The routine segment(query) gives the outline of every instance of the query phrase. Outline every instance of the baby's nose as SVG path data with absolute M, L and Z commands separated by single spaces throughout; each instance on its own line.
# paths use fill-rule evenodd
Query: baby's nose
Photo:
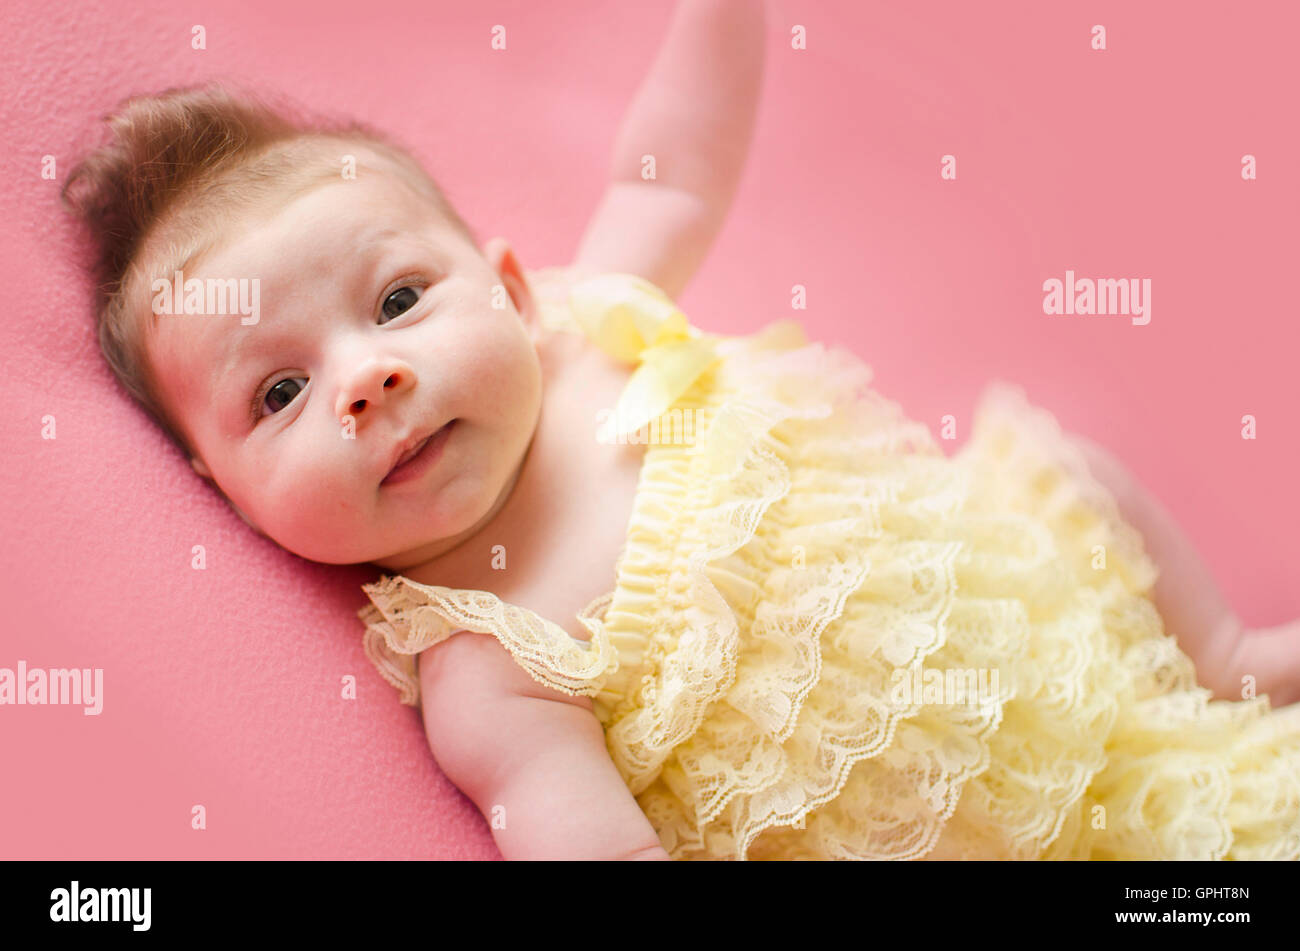
M 349 416 L 358 416 L 370 406 L 382 402 L 389 391 L 394 391 L 408 385 L 410 377 L 409 372 L 395 367 L 388 363 L 371 362 L 357 372 L 349 384 L 341 389 L 336 407 L 336 415 L 342 420 Z

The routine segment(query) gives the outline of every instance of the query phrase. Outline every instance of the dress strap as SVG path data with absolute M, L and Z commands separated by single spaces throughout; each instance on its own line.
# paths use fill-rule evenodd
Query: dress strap
M 689 387 L 720 358 L 717 346 L 720 336 L 704 333 L 691 325 L 682 311 L 663 290 L 641 276 L 625 273 L 598 273 L 564 272 L 547 269 L 547 304 L 552 307 L 553 323 L 566 316 L 572 329 L 588 338 L 597 347 L 622 363 L 637 364 L 614 409 L 614 425 L 609 431 L 612 437 L 635 431 L 666 412 Z M 571 278 L 562 288 L 554 280 L 563 272 Z M 566 297 L 564 308 L 557 307 L 560 296 Z

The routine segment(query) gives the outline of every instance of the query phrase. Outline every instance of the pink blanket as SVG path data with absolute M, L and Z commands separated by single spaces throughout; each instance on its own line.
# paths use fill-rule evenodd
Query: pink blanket
M 400 705 L 363 656 L 357 611 L 371 571 L 310 564 L 253 535 L 126 398 L 98 354 L 73 232 L 56 199 L 67 169 L 97 137 L 96 121 L 123 97 L 226 76 L 289 94 L 313 108 L 358 116 L 406 141 L 484 236 L 506 235 L 526 267 L 568 262 L 601 192 L 618 120 L 657 50 L 672 4 L 529 3 L 383 2 L 356 8 L 357 23 L 319 3 L 246 3 L 186 8 L 158 0 L 81 4 L 19 0 L 0 11 L 4 236 L 0 443 L 4 452 L 0 666 L 102 670 L 101 712 L 70 705 L 0 706 L 0 858 L 498 858 L 486 821 L 435 765 L 416 712 Z M 699 326 L 732 333 L 797 315 L 815 337 L 851 346 L 875 368 L 879 389 L 938 432 L 950 414 L 961 444 L 979 388 L 993 376 L 1018 382 L 1066 426 L 1112 448 L 1184 523 L 1248 624 L 1275 624 L 1300 613 L 1297 555 L 1300 402 L 1295 385 L 1294 220 L 1300 182 L 1294 171 L 1297 8 L 1280 4 L 1239 17 L 1082 4 L 862 4 L 771 2 L 764 97 L 750 163 L 724 232 L 680 303 Z M 1045 281 L 1064 281 L 1078 278 L 1150 280 L 1149 320 L 1045 313 Z M 806 287 L 807 310 L 791 311 L 793 286 Z M 1094 49 L 1094 18 L 1103 17 L 1107 48 Z M 495 24 L 506 26 L 507 49 L 490 45 Z M 1242 439 L 1243 416 L 1256 419 L 1257 439 Z M 1258 177 L 1242 178 L 1244 157 L 1255 156 Z

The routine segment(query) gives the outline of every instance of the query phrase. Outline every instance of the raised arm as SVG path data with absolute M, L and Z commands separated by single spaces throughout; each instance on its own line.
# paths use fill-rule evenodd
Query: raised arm
M 762 80 L 765 39 L 764 0 L 682 0 L 675 9 L 664 44 L 626 114 L 615 143 L 610 182 L 588 224 L 573 263 L 581 267 L 602 271 L 621 271 L 642 275 L 676 299 L 702 263 L 727 214 L 740 178 L 752 136 Z M 655 178 L 643 178 L 644 156 L 653 156 Z

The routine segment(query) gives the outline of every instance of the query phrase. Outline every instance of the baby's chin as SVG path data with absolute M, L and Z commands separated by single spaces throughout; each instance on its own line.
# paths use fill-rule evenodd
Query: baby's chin
M 272 525 L 261 528 L 249 523 L 258 534 L 286 552 L 313 563 L 342 566 L 376 564 L 390 559 L 402 560 L 413 556 L 409 545 L 395 551 L 392 542 L 392 533 L 375 532 L 376 519 L 367 519 L 369 531 L 359 531 L 355 523 L 331 525 L 320 517 L 308 519 L 309 525 Z M 431 541 L 420 543 L 416 548 L 429 548 L 445 535 L 438 533 L 436 526 L 430 534 Z
M 369 564 L 394 571 L 399 571 L 425 564 L 476 537 L 495 520 L 513 493 L 523 463 L 522 458 L 515 466 L 505 483 L 494 486 L 494 490 L 486 494 L 478 490 L 483 484 L 467 477 L 454 481 L 443 488 L 436 503 L 420 514 L 429 519 L 424 531 L 412 538 L 410 522 L 403 523 L 402 528 L 405 544 L 395 552 L 390 544 L 384 554 L 364 560 Z
M 282 541 L 270 536 L 264 536 L 283 550 L 308 562 L 334 566 L 363 566 L 386 567 L 391 564 L 394 570 L 401 570 L 397 565 L 416 565 L 429 558 L 421 555 L 424 550 L 432 550 L 439 540 L 411 549 L 394 552 L 390 545 L 378 545 L 365 548 L 354 544 L 331 546 L 323 546 L 318 543 L 296 541 L 288 539 Z

